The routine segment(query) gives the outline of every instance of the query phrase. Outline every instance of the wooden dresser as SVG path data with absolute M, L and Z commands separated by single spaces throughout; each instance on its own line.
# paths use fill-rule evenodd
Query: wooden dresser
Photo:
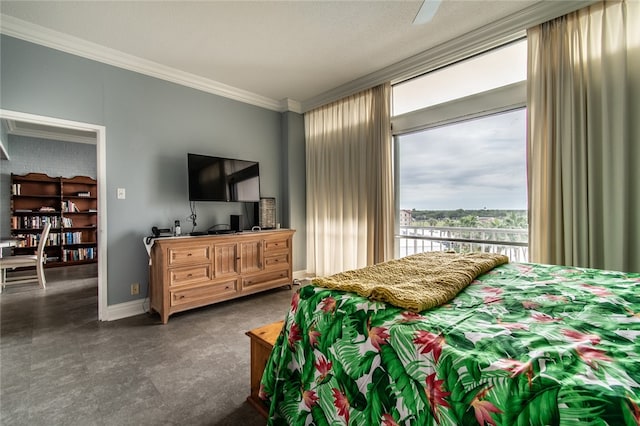
M 250 231 L 232 234 L 160 238 L 155 241 L 151 249 L 150 282 L 150 308 L 161 315 L 162 323 L 166 324 L 171 314 L 263 291 L 292 283 L 292 238 L 295 231 L 286 229 Z

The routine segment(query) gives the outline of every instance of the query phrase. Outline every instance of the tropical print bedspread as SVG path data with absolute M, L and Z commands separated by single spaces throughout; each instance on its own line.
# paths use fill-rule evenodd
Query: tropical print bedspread
M 268 361 L 262 381 L 261 396 L 269 406 L 269 424 L 312 425 L 603 425 L 640 425 L 640 274 L 533 264 L 512 263 L 500 266 L 479 277 L 448 304 L 417 314 L 352 294 L 310 286 L 302 287 L 294 296 L 281 334 Z

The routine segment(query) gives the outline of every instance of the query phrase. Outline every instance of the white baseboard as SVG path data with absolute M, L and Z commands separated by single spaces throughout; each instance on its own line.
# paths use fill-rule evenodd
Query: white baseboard
M 293 274 L 294 281 L 296 284 L 305 285 L 310 284 L 311 280 L 315 275 L 305 270 L 301 270 L 303 271 L 295 271 Z
M 293 278 L 296 279 L 301 280 L 307 278 L 311 277 L 310 276 L 306 270 L 301 270 L 299 271 L 293 271 Z
M 122 303 L 114 305 L 109 305 L 107 308 L 107 316 L 106 321 L 112 321 L 146 313 L 146 308 L 142 305 L 148 305 L 148 299 L 138 299 L 131 301 Z

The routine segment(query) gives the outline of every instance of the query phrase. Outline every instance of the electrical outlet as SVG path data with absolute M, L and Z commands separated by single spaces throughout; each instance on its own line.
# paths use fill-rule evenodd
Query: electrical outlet
M 131 295 L 138 295 L 140 291 L 140 287 L 139 283 L 134 283 L 132 284 L 131 285 Z

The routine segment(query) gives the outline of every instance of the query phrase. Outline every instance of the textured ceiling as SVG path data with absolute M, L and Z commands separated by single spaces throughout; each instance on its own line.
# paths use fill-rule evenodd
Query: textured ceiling
M 1 1 L 0 10 L 2 14 L 184 72 L 275 100 L 290 99 L 302 102 L 357 79 L 526 8 L 540 0 L 520 0 L 476 1 L 443 0 L 433 20 L 425 25 L 411 25 L 422 1 L 164 1 Z

